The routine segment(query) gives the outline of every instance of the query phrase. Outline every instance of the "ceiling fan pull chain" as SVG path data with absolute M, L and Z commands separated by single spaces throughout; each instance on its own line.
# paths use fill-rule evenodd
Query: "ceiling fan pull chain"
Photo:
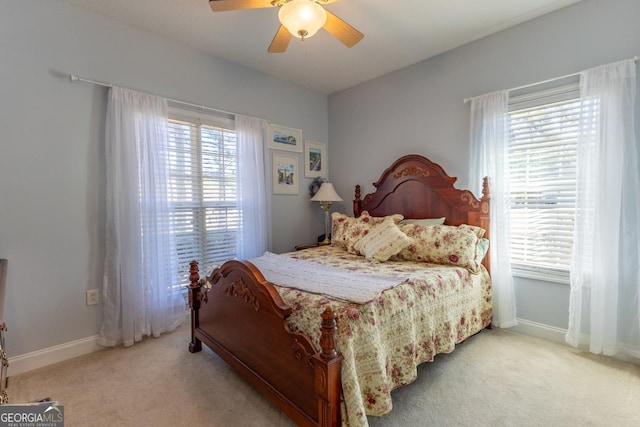
M 306 44 L 304 39 L 302 39 L 304 52 L 304 61 L 303 68 L 305 71 L 305 78 L 306 82 L 305 83 L 305 87 L 309 88 L 309 81 L 308 81 L 310 73 L 308 71 L 308 48 L 307 50 L 308 41 Z

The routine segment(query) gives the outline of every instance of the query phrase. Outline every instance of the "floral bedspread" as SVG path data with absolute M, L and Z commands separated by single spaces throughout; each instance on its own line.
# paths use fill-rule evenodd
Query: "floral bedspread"
M 351 254 L 339 248 L 328 246 L 285 254 L 291 257 L 352 270 L 371 271 L 386 275 L 399 274 L 412 277 L 406 283 L 385 291 L 377 298 L 365 304 L 355 304 L 290 288 L 276 286 L 285 303 L 292 307 L 293 312 L 288 321 L 291 329 L 309 334 L 319 348 L 319 326 L 322 312 L 329 304 L 338 316 L 337 350 L 345 357 L 342 364 L 343 425 L 368 426 L 366 415 L 384 415 L 392 410 L 391 390 L 415 381 L 417 374 L 417 365 L 434 359 L 435 354 L 452 352 L 456 344 L 487 326 L 492 318 L 492 305 L 490 277 L 484 268 L 478 273 L 472 274 L 466 268 L 408 261 L 391 261 L 383 263 L 371 263 L 360 256 Z

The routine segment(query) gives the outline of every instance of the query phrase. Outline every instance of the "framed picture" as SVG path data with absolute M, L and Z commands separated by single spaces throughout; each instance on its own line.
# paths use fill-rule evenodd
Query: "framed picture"
M 298 156 L 285 155 L 274 153 L 272 162 L 273 172 L 273 194 L 298 194 L 299 182 Z
M 303 143 L 302 138 L 302 131 L 297 129 L 289 128 L 271 124 L 269 126 L 268 144 L 269 148 L 280 150 L 299 152 L 302 152 L 302 147 Z
M 312 178 L 322 177 L 326 179 L 328 176 L 328 161 L 326 144 L 309 141 L 305 141 L 304 161 L 305 177 Z

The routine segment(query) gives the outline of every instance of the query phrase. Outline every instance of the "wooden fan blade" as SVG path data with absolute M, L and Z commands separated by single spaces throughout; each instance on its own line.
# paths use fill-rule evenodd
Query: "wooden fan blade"
M 326 24 L 322 27 L 345 45 L 350 48 L 352 47 L 364 38 L 364 35 L 359 31 L 329 11 L 325 9 L 327 16 Z
M 289 0 L 213 0 L 209 0 L 210 7 L 214 12 L 235 10 L 259 8 L 263 8 L 275 6 L 279 7 L 287 2 Z M 339 0 L 314 0 L 321 5 L 335 2 Z
M 273 6 L 270 0 L 209 0 L 209 4 L 212 11 L 216 12 L 236 10 L 246 9 L 261 8 L 271 7 Z
M 285 52 L 292 37 L 291 33 L 283 26 L 281 24 L 268 49 L 268 53 L 281 53 Z

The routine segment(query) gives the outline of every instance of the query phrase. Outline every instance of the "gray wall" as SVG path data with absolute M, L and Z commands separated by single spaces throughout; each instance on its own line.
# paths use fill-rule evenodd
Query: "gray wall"
M 281 125 L 302 129 L 304 138 L 326 143 L 328 132 L 327 97 L 237 65 L 201 53 L 165 39 L 140 31 L 59 0 L 3 0 L 0 4 L 0 127 L 0 258 L 9 258 L 5 319 L 10 331 L 6 334 L 6 349 L 13 356 L 95 335 L 101 319 L 101 306 L 85 306 L 85 290 L 100 287 L 103 273 L 105 208 L 104 123 L 107 89 L 69 81 L 70 73 L 181 100 L 264 118 Z M 299 196 L 273 196 L 273 250 L 277 252 L 292 250 L 294 245 L 310 242 L 323 231 L 322 211 L 307 200 L 307 180 L 302 183 Z
M 458 177 L 458 187 L 466 188 L 468 182 L 469 146 L 469 105 L 462 102 L 464 98 L 536 82 L 576 72 L 596 66 L 640 55 L 640 0 L 585 0 L 576 4 L 379 78 L 329 96 L 329 123 L 331 147 L 329 154 L 332 180 L 339 193 L 351 197 L 353 184 L 365 185 L 363 194 L 372 191 L 380 172 L 399 156 L 411 153 L 423 154 L 442 165 L 449 174 Z M 569 286 L 518 278 L 515 283 L 519 318 L 556 328 L 567 328 Z M 341 209 L 351 214 L 351 205 L 343 204 Z
M 196 51 L 57 0 L 1 1 L 0 6 L 0 130 L 0 257 L 9 259 L 8 287 L 4 319 L 9 326 L 6 344 L 10 357 L 97 334 L 101 317 L 100 306 L 85 306 L 85 290 L 101 286 L 104 239 L 104 145 L 103 141 L 106 89 L 68 81 L 69 73 L 238 113 L 262 117 L 281 125 L 303 129 L 304 138 L 329 143 L 331 179 L 346 202 L 336 205 L 334 210 L 351 213 L 352 185 L 361 184 L 368 193 L 381 170 L 398 156 L 414 152 L 429 156 L 459 178 L 459 187 L 467 186 L 469 111 L 462 98 L 551 78 L 640 54 L 640 3 L 636 0 L 586 1 L 359 86 L 327 97 Z M 322 212 L 308 201 L 305 179 L 297 196 L 273 196 L 272 234 L 274 252 L 290 251 L 295 244 L 309 243 L 323 231 Z M 561 328 L 566 327 L 568 286 L 518 279 L 517 296 L 520 318 Z M 272 99 L 287 100 L 274 106 Z

